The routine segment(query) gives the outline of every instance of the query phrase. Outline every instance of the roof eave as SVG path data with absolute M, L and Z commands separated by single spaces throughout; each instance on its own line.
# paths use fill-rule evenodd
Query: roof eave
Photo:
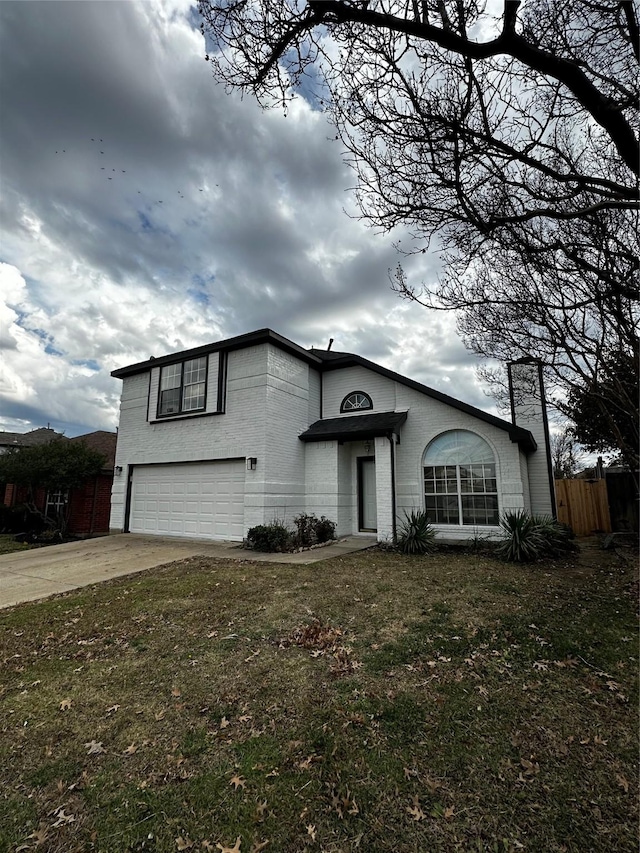
M 171 364 L 182 361 L 188 358 L 195 358 L 215 352 L 222 351 L 231 351 L 261 344 L 269 343 L 307 362 L 315 367 L 319 367 L 322 362 L 317 356 L 270 329 L 266 328 L 198 347 L 150 359 L 112 371 L 110 375 L 116 378 L 123 378 L 145 372 L 155 367 Z

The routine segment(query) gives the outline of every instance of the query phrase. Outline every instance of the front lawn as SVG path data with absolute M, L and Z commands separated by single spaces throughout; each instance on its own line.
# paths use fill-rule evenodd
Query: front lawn
M 24 543 L 15 542 L 14 534 L 0 534 L 0 555 L 18 551 L 28 550 L 34 546 Z
M 0 611 L 1 682 L 0 851 L 206 851 L 288 853 L 392 853 L 626 851 L 637 850 L 637 628 L 630 561 L 602 551 L 532 567 L 513 567 L 482 556 L 443 552 L 427 558 L 405 558 L 375 550 L 307 566 L 191 559 L 42 602 Z

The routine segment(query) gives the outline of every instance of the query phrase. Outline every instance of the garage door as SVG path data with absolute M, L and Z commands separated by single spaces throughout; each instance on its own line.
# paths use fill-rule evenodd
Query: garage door
M 240 461 L 139 466 L 133 469 L 130 521 L 130 532 L 228 540 L 242 540 L 244 533 L 244 497 L 245 463 Z

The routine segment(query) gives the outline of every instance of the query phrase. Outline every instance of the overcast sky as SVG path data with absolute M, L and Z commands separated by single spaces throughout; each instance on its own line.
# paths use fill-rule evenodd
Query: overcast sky
M 195 8 L 186 0 L 146 0 L 142 2 L 9 2 L 0 2 L 0 166 L 2 173 L 0 264 L 0 429 L 21 432 L 48 424 L 70 436 L 116 427 L 121 383 L 109 375 L 117 367 L 269 326 L 305 347 L 326 347 L 332 337 L 335 350 L 354 352 L 486 410 L 496 411 L 474 376 L 478 361 L 457 339 L 453 318 L 401 301 L 391 290 L 387 271 L 401 260 L 393 246 L 403 233 L 378 234 L 346 214 L 354 211 L 349 189 L 353 180 L 324 116 L 301 99 L 284 117 L 279 111 L 261 112 L 251 100 L 230 96 L 213 82 Z M 436 254 L 405 263 L 411 281 L 433 280 L 439 272 Z

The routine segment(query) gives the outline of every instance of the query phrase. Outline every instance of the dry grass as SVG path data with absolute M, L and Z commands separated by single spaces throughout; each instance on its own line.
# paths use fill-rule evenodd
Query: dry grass
M 0 850 L 75 851 L 298 851 L 407 851 L 633 851 L 637 845 L 637 640 L 630 563 L 592 549 L 571 560 L 525 568 L 505 565 L 480 555 L 442 553 L 426 558 L 405 558 L 375 550 L 308 566 L 194 559 L 1 613 L 2 704 Z

